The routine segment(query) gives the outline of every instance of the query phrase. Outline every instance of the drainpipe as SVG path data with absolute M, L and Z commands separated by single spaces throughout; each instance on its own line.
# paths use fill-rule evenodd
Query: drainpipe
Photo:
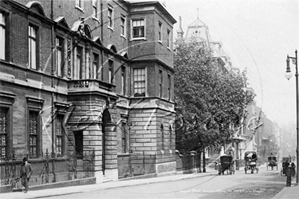
M 104 43 L 103 38 L 104 38 L 103 35 L 103 0 L 101 0 L 100 6 L 101 10 L 101 27 L 100 25 L 101 29 L 101 40 L 102 44 Z M 101 72 L 100 70 L 101 74 L 101 77 L 100 78 L 102 82 L 103 80 L 104 75 L 103 77 L 103 70 L 104 72 L 103 68 L 104 67 L 103 65 L 104 61 L 103 60 L 104 56 L 103 53 L 104 53 L 102 48 L 101 55 Z
M 56 182 L 55 168 L 55 164 L 54 159 L 55 158 L 54 154 L 55 148 L 55 132 L 54 127 L 55 129 L 54 120 L 55 122 L 54 111 L 54 90 L 51 95 L 51 110 L 52 124 L 51 129 L 52 127 L 52 151 L 51 155 L 52 163 L 52 170 L 53 178 L 52 182 Z M 54 57 L 52 53 L 51 58 L 51 88 L 52 88 L 56 87 L 54 85 Z M 53 54 L 54 50 L 54 35 L 55 37 L 54 28 L 54 22 L 51 27 L 51 51 Z M 52 22 L 54 21 L 53 12 L 53 0 L 51 0 L 51 11 L 50 15 Z

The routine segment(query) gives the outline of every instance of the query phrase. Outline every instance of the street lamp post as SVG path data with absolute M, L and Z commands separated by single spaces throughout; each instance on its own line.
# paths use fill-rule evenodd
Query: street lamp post
M 291 56 L 287 55 L 287 68 L 285 77 L 289 80 L 292 76 L 292 75 L 289 63 L 291 59 L 295 65 L 295 69 L 296 69 L 295 73 L 296 81 L 296 126 L 297 142 L 296 151 L 297 165 L 297 169 L 296 182 L 298 185 L 299 179 L 299 98 L 298 81 L 298 73 L 297 56 L 297 49 L 295 52 L 295 57 L 289 57 Z

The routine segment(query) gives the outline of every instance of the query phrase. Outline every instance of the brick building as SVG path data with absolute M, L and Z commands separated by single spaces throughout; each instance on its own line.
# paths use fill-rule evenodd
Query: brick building
M 157 174 L 176 171 L 175 151 L 175 135 L 173 125 L 175 116 L 173 86 L 173 24 L 177 22 L 160 2 L 129 2 L 121 0 L 41 0 L 37 1 L 21 0 L 1 0 L 0 5 L 0 113 L 1 187 L 12 175 L 6 170 L 4 158 L 13 154 L 16 160 L 17 168 L 24 156 L 28 156 L 34 170 L 34 175 L 30 184 L 43 184 L 42 176 L 46 164 L 48 181 L 55 182 L 90 176 L 95 177 L 97 184 L 107 179 L 115 180 L 125 177 L 150 173 Z

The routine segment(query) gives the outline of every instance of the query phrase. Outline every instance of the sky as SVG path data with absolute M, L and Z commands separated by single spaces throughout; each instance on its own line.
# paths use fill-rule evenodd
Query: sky
M 164 0 L 166 8 L 177 21 L 173 30 L 174 39 L 176 39 L 176 32 L 179 28 L 179 16 L 182 16 L 182 29 L 186 33 L 188 25 L 197 19 L 197 14 L 200 20 L 208 26 L 213 41 L 222 41 L 224 50 L 231 59 L 234 67 L 247 70 L 249 86 L 253 88 L 256 95 L 255 99 L 257 106 L 261 107 L 268 119 L 281 125 L 285 125 L 296 121 L 296 83 L 294 74 L 289 81 L 285 78 L 286 66 L 286 59 L 287 55 L 295 57 L 295 49 L 299 50 L 299 5 L 298 0 L 197 0 Z M 291 64 L 292 73 L 295 74 L 295 65 Z

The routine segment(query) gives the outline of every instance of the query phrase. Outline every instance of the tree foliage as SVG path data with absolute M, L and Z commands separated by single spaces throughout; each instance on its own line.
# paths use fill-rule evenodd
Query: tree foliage
M 239 126 L 244 113 L 244 108 L 249 102 L 253 100 L 253 93 L 246 92 L 243 88 L 247 87 L 246 71 L 240 71 L 237 69 L 227 69 L 219 63 L 220 59 L 212 57 L 212 53 L 203 43 L 195 41 L 183 42 L 178 43 L 174 57 L 174 67 L 175 71 L 174 82 L 174 87 L 176 107 L 176 145 L 178 150 L 186 151 L 203 148 L 209 146 L 218 146 L 229 141 L 233 128 Z

